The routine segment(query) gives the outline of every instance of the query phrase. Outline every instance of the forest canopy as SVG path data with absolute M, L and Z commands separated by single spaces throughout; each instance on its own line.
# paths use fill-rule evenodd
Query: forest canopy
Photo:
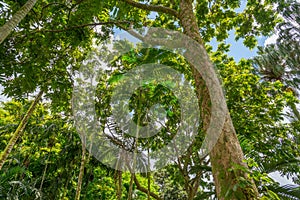
M 300 2 L 289 0 L 267 0 L 263 1 L 241 0 L 146 0 L 108 0 L 104 1 L 88 0 L 69 1 L 55 0 L 37 0 L 17 1 L 5 0 L 0 2 L 0 89 L 5 98 L 0 105 L 0 199 L 7 199 L 177 199 L 296 199 L 300 199 L 300 135 L 300 115 L 298 111 L 299 96 L 300 32 Z M 229 55 L 231 44 L 226 41 L 231 34 L 247 48 L 252 49 L 259 48 L 255 58 L 237 60 Z M 279 37 L 272 45 L 258 46 L 258 37 L 270 37 L 275 32 Z M 271 177 L 273 172 L 289 180 L 290 184 L 284 185 Z

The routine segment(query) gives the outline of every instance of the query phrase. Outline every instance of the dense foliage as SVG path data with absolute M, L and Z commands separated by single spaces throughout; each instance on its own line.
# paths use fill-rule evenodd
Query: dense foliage
M 180 122 L 181 108 L 178 100 L 170 88 L 177 86 L 170 82 L 160 84 L 153 82 L 142 85 L 130 96 L 129 107 L 133 121 L 140 126 L 146 125 L 154 119 L 165 122 L 157 136 L 145 139 L 137 139 L 132 135 L 125 135 L 112 120 L 111 98 L 113 90 L 122 80 L 125 73 L 140 65 L 152 63 L 169 66 L 180 73 L 196 91 L 197 86 L 192 67 L 182 56 L 162 49 L 136 49 L 132 43 L 115 43 L 120 49 L 122 45 L 130 46 L 130 51 L 118 57 L 110 57 L 110 49 L 103 45 L 101 50 L 95 47 L 122 30 L 145 26 L 166 28 L 179 31 L 185 31 L 176 13 L 182 9 L 181 2 L 192 2 L 183 0 L 165 1 L 150 1 L 112 0 L 99 2 L 95 0 L 79 1 L 37 1 L 32 9 L 0 46 L 0 82 L 4 94 L 11 99 L 0 104 L 0 157 L 6 148 L 38 92 L 43 91 L 42 100 L 34 109 L 24 130 L 19 137 L 0 172 L 0 199 L 213 199 L 239 199 L 239 190 L 255 184 L 262 199 L 300 199 L 299 188 L 300 157 L 299 118 L 297 120 L 297 95 L 299 76 L 299 2 L 276 0 L 255 1 L 203 0 L 194 1 L 194 12 L 202 41 L 211 60 L 218 72 L 223 85 L 229 111 L 241 147 L 244 153 L 245 166 L 235 165 L 225 170 L 236 177 L 232 186 L 221 198 L 214 183 L 212 167 L 209 154 L 201 159 L 199 150 L 205 135 L 205 130 L 200 125 L 195 140 L 185 153 L 172 163 L 156 171 L 137 174 L 115 170 L 102 164 L 88 152 L 89 147 L 82 143 L 81 137 L 74 125 L 71 100 L 73 86 L 79 69 L 83 62 L 88 67 L 94 64 L 91 56 L 108 59 L 110 65 L 108 70 L 102 71 L 96 91 L 95 106 L 104 136 L 108 128 L 111 133 L 108 140 L 130 151 L 145 151 L 158 149 L 172 140 Z M 243 59 L 237 62 L 227 54 L 231 45 L 224 43 L 230 31 L 235 30 L 236 39 L 242 39 L 246 47 L 253 48 L 257 45 L 257 36 L 268 36 L 277 24 L 281 32 L 277 44 L 260 49 L 259 56 L 254 61 Z M 5 0 L 0 9 L 0 25 L 2 26 L 25 2 Z M 294 185 L 282 186 L 268 175 L 272 172 L 277 172 L 293 181 Z M 215 51 L 208 43 L 214 38 L 218 39 L 218 46 Z M 157 104 L 167 113 L 162 117 L 155 111 Z M 291 108 L 294 114 L 287 119 L 287 108 Z M 252 178 L 245 178 L 240 172 L 244 172 Z M 279 17 L 279 12 L 286 18 L 285 22 Z M 90 53 L 96 51 L 96 55 Z

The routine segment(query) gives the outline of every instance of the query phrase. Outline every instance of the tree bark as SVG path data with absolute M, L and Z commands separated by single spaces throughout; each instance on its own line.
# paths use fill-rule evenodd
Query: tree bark
M 20 22 L 29 12 L 35 4 L 38 1 L 36 0 L 28 0 L 21 8 L 21 9 L 16 12 L 11 19 L 7 22 L 1 27 L 0 28 L 0 45 L 6 38 Z
M 146 194 L 148 194 L 148 189 L 144 188 L 139 182 L 135 175 L 133 174 L 134 183 L 136 184 L 137 189 L 145 193 Z M 153 198 L 158 200 L 162 200 L 162 198 L 161 198 L 156 194 L 150 191 L 149 193 L 152 198 L 153 196 Z
M 241 170 L 234 170 L 237 166 L 241 166 L 245 169 L 247 169 L 247 165 L 243 162 L 244 156 L 235 132 L 230 115 L 228 112 L 222 132 L 216 144 L 210 153 L 210 157 L 217 196 L 219 200 L 228 199 L 246 199 L 250 200 L 258 198 L 258 192 L 255 184 L 252 179 L 249 178 L 249 174 L 245 171 Z M 184 31 L 184 33 L 196 41 L 202 46 L 204 47 L 201 37 L 199 33 L 199 28 L 193 11 L 192 0 L 180 0 L 180 8 L 179 19 Z M 200 103 L 201 113 L 201 117 L 203 121 L 203 127 L 205 131 L 209 125 L 211 113 L 209 104 L 210 100 L 209 93 L 204 81 L 195 67 L 191 66 L 196 85 L 197 93 Z M 248 184 L 244 187 L 239 187 L 239 181 L 242 177 Z M 212 63 L 208 60 L 209 67 L 214 68 Z M 229 169 L 234 169 L 230 173 Z
M 230 111 L 226 111 L 226 118 L 220 135 L 215 145 L 209 154 L 211 162 L 213 175 L 215 183 L 216 191 L 219 200 L 228 199 L 243 199 L 252 200 L 258 198 L 258 192 L 255 184 L 251 178 L 249 178 L 248 169 L 247 165 L 243 161 L 244 156 L 235 132 L 229 112 Z M 159 7 L 147 4 L 143 4 L 132 0 L 120 0 L 127 3 L 132 6 L 145 10 L 160 12 L 171 15 L 179 19 L 180 23 L 182 26 L 185 34 L 197 42 L 204 49 L 204 45 L 201 37 L 199 33 L 199 29 L 193 9 L 193 0 L 180 0 L 179 13 L 176 11 L 165 7 L 159 6 Z M 206 131 L 209 126 L 211 114 L 210 105 L 210 98 L 208 89 L 203 79 L 195 66 L 191 65 L 192 71 L 195 81 L 197 96 L 199 100 L 199 105 L 201 109 L 201 116 L 203 124 L 203 130 Z M 206 65 L 214 71 L 214 67 L 208 58 L 207 52 L 199 52 L 204 60 L 202 63 Z M 243 181 L 248 183 L 243 187 L 239 187 L 242 180 Z M 134 37 L 137 34 L 133 33 Z M 207 137 L 211 137 L 208 134 Z
M 80 199 L 80 195 L 82 186 L 82 182 L 84 174 L 84 170 L 86 161 L 86 149 L 85 142 L 82 142 L 82 152 L 81 163 L 80 170 L 78 178 L 77 188 L 76 191 L 75 200 L 79 200 Z
M 27 112 L 20 123 L 13 135 L 5 149 L 4 152 L 1 153 L 0 158 L 0 170 L 1 170 L 7 158 L 14 146 L 16 142 L 23 132 L 29 119 L 33 112 L 39 100 L 40 100 L 43 93 L 42 89 L 38 94 L 35 99 L 32 103 Z
M 117 171 L 117 196 L 118 200 L 121 200 L 122 198 L 122 171 Z
M 133 173 L 131 173 L 131 177 L 130 182 L 128 193 L 128 200 L 131 200 L 132 199 L 133 191 L 133 182 L 134 178 L 132 178 L 136 175 Z

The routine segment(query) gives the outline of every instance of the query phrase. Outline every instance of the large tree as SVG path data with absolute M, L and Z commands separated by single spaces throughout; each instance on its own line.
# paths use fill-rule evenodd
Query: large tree
M 276 170 L 293 175 L 298 172 L 296 163 L 285 163 L 291 155 L 297 155 L 296 143 L 288 137 L 292 131 L 278 122 L 282 117 L 282 111 L 288 101 L 292 101 L 290 92 L 285 91 L 280 83 L 261 82 L 258 76 L 251 73 L 253 69 L 249 61 L 243 60 L 238 63 L 221 52 L 229 50 L 229 46 L 221 44 L 216 52 L 210 52 L 211 59 L 217 66 L 224 81 L 224 86 L 227 92 L 226 96 L 233 121 L 245 155 L 251 168 L 261 196 L 265 198 L 275 198 L 275 191 L 279 195 L 283 195 L 283 190 L 276 190 L 277 184 L 272 182 L 270 178 L 265 174 Z M 63 114 L 50 112 L 50 104 L 38 105 L 29 122 L 24 134 L 9 157 L 1 172 L 0 179 L 2 190 L 1 197 L 21 198 L 25 199 L 31 195 L 41 195 L 45 198 L 55 198 L 64 197 L 73 199 L 78 186 L 81 157 L 81 146 L 79 138 L 72 126 L 72 118 Z M 130 174 L 112 170 L 103 166 L 89 153 L 84 164 L 81 197 L 88 199 L 101 199 L 109 196 L 114 199 L 126 198 L 129 194 L 130 185 L 132 185 L 132 195 L 139 199 L 146 199 L 148 194 L 155 199 L 204 199 L 212 197 L 215 193 L 213 184 L 210 179 L 211 173 L 211 168 L 208 161 L 204 162 L 199 159 L 198 152 L 201 145 L 201 133 L 193 145 L 193 146 L 172 165 L 167 166 L 151 175 L 149 187 L 146 174 L 136 175 L 131 179 Z M 30 103 L 9 102 L 2 105 L 0 112 L 0 137 L 1 141 L 0 148 L 4 148 L 21 118 L 28 108 Z M 128 64 L 134 67 L 150 60 L 159 59 L 160 63 L 171 66 L 178 70 L 182 70 L 181 66 L 185 61 L 169 52 L 161 52 L 157 55 L 153 54 L 158 51 L 153 50 L 147 54 L 147 60 L 142 54 L 148 51 L 141 51 L 121 57 L 127 62 L 122 65 L 128 69 Z M 120 76 L 120 71 L 114 71 L 115 77 L 99 83 L 99 92 L 97 96 L 101 101 L 96 104 L 99 113 L 106 112 L 107 107 L 106 102 L 111 92 L 106 83 L 115 84 Z M 154 96 L 147 96 L 151 103 L 155 103 L 161 98 L 165 99 L 165 104 L 172 95 L 156 95 Z M 155 93 L 169 94 L 164 88 L 148 85 L 145 89 L 156 89 Z M 156 142 L 153 148 L 160 144 L 159 137 L 158 140 L 140 140 L 140 144 L 147 148 L 147 142 Z M 177 110 L 170 110 L 169 115 L 178 115 Z M 164 132 L 158 136 L 164 136 L 165 142 L 170 140 Z M 175 118 L 167 124 L 171 129 Z M 296 192 L 289 187 L 288 190 L 292 192 Z M 99 184 L 106 186 L 99 188 Z M 189 78 L 192 74 L 186 74 Z M 272 96 L 266 95 L 272 92 Z M 146 103 L 143 107 L 147 107 Z
M 149 2 L 149 4 L 143 4 L 139 2 L 129 0 L 125 0 L 121 3 L 117 4 L 119 11 L 115 16 L 121 19 L 126 10 L 135 8 L 144 11 L 154 11 L 159 13 L 158 20 L 152 24 L 160 25 L 157 21 L 163 21 L 168 23 L 162 25 L 168 28 L 174 26 L 174 22 L 178 22 L 183 31 L 183 33 L 199 43 L 204 49 L 204 42 L 203 37 L 211 37 L 209 34 L 216 36 L 218 40 L 226 39 L 226 31 L 239 25 L 242 26 L 237 30 L 238 34 L 243 33 L 247 35 L 245 43 L 253 47 L 254 36 L 262 32 L 267 32 L 274 22 L 274 17 L 271 10 L 266 8 L 264 19 L 262 21 L 262 15 L 259 11 L 263 7 L 260 3 L 248 2 L 248 6 L 244 14 L 250 18 L 245 21 L 239 22 L 237 14 L 232 10 L 239 5 L 239 2 L 223 2 L 223 7 L 219 1 L 211 2 L 195 2 L 187 0 L 183 0 L 172 4 L 163 1 L 157 2 Z M 246 166 L 243 161 L 244 157 L 237 138 L 235 132 L 229 113 L 228 113 L 220 136 L 217 143 L 210 153 L 210 157 L 217 194 L 220 199 L 230 198 L 233 199 L 254 199 L 258 197 L 256 186 L 248 176 L 246 171 L 238 170 L 234 173 L 227 171 L 238 166 Z M 195 79 L 198 97 L 201 98 L 200 104 L 203 122 L 203 128 L 206 129 L 209 124 L 211 114 L 209 104 L 210 98 L 208 94 L 208 90 L 203 79 L 200 75 L 195 66 L 191 66 L 194 80 Z M 242 187 L 235 187 L 239 181 L 242 176 L 247 183 Z M 252 34 L 249 29 L 253 26 L 254 21 L 261 23 Z M 211 32 L 203 30 L 206 28 L 209 29 L 213 23 L 217 28 Z M 212 69 L 213 65 L 208 59 L 205 63 Z M 203 36 L 199 35 L 202 28 Z M 202 55 L 206 55 L 206 52 L 201 52 Z M 136 21 L 137 25 L 140 24 L 140 21 Z M 231 17 L 233 22 L 229 23 Z M 134 16 L 130 19 L 135 20 Z M 205 56 L 201 59 L 207 59 Z M 130 7 L 126 7 L 129 3 Z M 228 193 L 231 194 L 229 198 Z
M 107 1 L 103 2 L 93 1 L 65 2 L 61 3 L 55 2 L 49 3 L 41 2 L 35 10 L 19 26 L 19 31 L 12 35 L 7 41 L 2 44 L 1 54 L 3 58 L 1 66 L 1 82 L 5 87 L 5 92 L 12 96 L 20 96 L 34 91 L 39 87 L 47 88 L 46 96 L 51 98 L 53 105 L 57 105 L 56 109 L 60 111 L 69 109 L 68 103 L 64 103 L 60 100 L 70 98 L 70 88 L 71 82 L 69 74 L 69 64 L 76 61 L 72 66 L 76 68 L 78 63 L 85 53 L 84 49 L 89 49 L 93 36 L 97 37 L 98 34 L 88 27 L 99 25 L 110 25 L 115 24 L 120 28 L 129 23 L 135 27 L 140 27 L 144 25 L 157 26 L 180 31 L 198 43 L 204 51 L 205 43 L 216 37 L 219 42 L 227 39 L 229 30 L 235 29 L 237 38 L 245 38 L 244 43 L 250 47 L 254 47 L 256 42 L 255 36 L 268 33 L 276 23 L 276 14 L 269 5 L 276 2 L 281 6 L 285 6 L 282 1 L 267 1 L 263 2 L 247 1 L 245 9 L 239 12 L 234 11 L 239 7 L 242 1 L 198 1 L 184 0 L 171 2 L 165 1 L 141 1 L 123 0 L 121 1 Z M 224 125 L 218 142 L 210 153 L 210 158 L 218 199 L 255 199 L 258 195 L 256 187 L 249 176 L 246 165 L 243 161 L 244 156 L 238 141 L 229 113 L 226 113 L 226 121 Z M 210 104 L 210 98 L 204 81 L 205 77 L 201 77 L 195 66 L 190 65 L 192 74 L 195 81 L 201 109 L 204 130 L 208 127 L 211 115 Z M 206 52 L 201 52 L 207 66 L 213 71 L 214 66 L 208 59 Z M 150 11 L 157 12 L 156 20 L 151 19 Z M 34 62 L 36 74 L 32 74 L 32 66 Z M 7 66 L 13 67 L 8 71 Z M 62 98 L 57 98 L 59 93 Z M 64 60 L 65 56 L 70 59 Z M 106 34 L 102 34 L 103 39 Z M 43 50 L 43 54 L 38 53 Z

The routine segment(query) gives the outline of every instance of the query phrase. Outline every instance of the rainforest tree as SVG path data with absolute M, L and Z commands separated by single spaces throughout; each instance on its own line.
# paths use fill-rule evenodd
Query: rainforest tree
M 231 69 L 236 65 L 232 59 L 228 59 L 225 52 L 229 49 L 221 43 L 227 38 L 230 30 L 235 30 L 236 39 L 243 39 L 246 46 L 252 48 L 256 46 L 256 37 L 269 34 L 278 21 L 277 13 L 272 9 L 275 2 L 280 9 L 290 3 L 282 0 L 258 2 L 254 1 L 229 1 L 225 0 L 203 1 L 180 0 L 170 1 L 135 1 L 131 0 L 111 1 L 97 1 L 89 0 L 85 1 L 52 2 L 46 1 L 37 2 L 7 39 L 2 42 L 0 52 L 0 82 L 4 87 L 4 94 L 19 99 L 24 99 L 28 94 L 43 91 L 45 100 L 50 100 L 52 112 L 61 113 L 66 116 L 70 116 L 71 107 L 70 101 L 74 76 L 72 76 L 92 49 L 93 42 L 100 42 L 108 38 L 117 28 L 126 30 L 145 26 L 152 27 L 159 27 L 179 31 L 196 42 L 201 48 L 203 52 L 199 52 L 203 57 L 207 66 L 214 71 L 214 65 L 224 70 Z M 217 143 L 209 154 L 209 163 L 207 168 L 201 169 L 205 172 L 212 171 L 216 193 L 219 199 L 254 199 L 258 198 L 257 180 L 252 178 L 236 133 L 248 132 L 247 125 L 255 130 L 255 123 L 243 124 L 232 110 L 237 105 L 235 100 L 228 100 L 228 107 L 230 112 L 226 113 L 226 119 Z M 199 169 L 207 160 L 197 160 L 197 145 L 193 145 L 186 154 L 179 159 L 178 164 L 189 199 L 195 198 L 200 186 L 202 171 L 190 173 L 188 165 L 196 165 Z M 204 135 L 210 121 L 211 112 L 209 92 L 204 80 L 205 80 L 191 63 L 185 63 L 185 72 L 194 83 L 203 122 L 201 129 Z M 266 122 L 279 119 L 282 108 L 286 102 L 294 102 L 287 91 L 279 98 L 282 103 L 274 107 L 270 107 L 269 110 L 277 109 Z M 150 192 L 150 181 L 148 181 L 148 188 L 142 187 L 132 173 L 128 189 L 129 197 L 133 194 L 133 181 L 140 191 L 142 191 L 156 199 L 157 195 Z M 9 8 L 0 22 L 4 24 L 25 2 L 5 1 Z M 220 44 L 217 54 L 214 58 L 208 44 L 215 37 Z M 279 91 L 278 82 L 268 88 L 256 88 L 262 92 L 260 98 L 268 99 L 262 91 L 269 92 Z M 255 147 L 242 145 L 247 158 L 253 156 Z M 243 102 L 245 93 L 253 94 L 251 89 L 245 91 L 241 89 L 236 89 L 244 92 L 240 93 L 234 92 Z M 246 61 L 243 61 L 237 65 L 243 67 L 247 73 L 251 72 Z M 121 199 L 122 184 L 119 180 L 118 195 Z M 223 78 L 226 85 L 231 76 L 226 74 Z M 209 51 L 213 62 L 209 61 L 205 48 Z M 253 77 L 251 84 L 258 84 L 257 77 Z M 251 111 L 243 110 L 246 117 Z M 256 114 L 263 114 L 262 110 L 256 110 Z M 76 197 L 80 196 L 80 188 L 78 188 Z M 227 90 L 234 88 L 229 84 Z M 264 106 L 271 100 L 266 100 Z M 251 136 L 246 139 L 251 141 Z M 270 142 L 267 138 L 264 142 Z M 85 158 L 85 152 L 81 156 Z M 253 149 L 248 151 L 247 147 Z M 179 64 L 174 62 L 174 66 Z M 262 144 L 258 145 L 263 148 Z

